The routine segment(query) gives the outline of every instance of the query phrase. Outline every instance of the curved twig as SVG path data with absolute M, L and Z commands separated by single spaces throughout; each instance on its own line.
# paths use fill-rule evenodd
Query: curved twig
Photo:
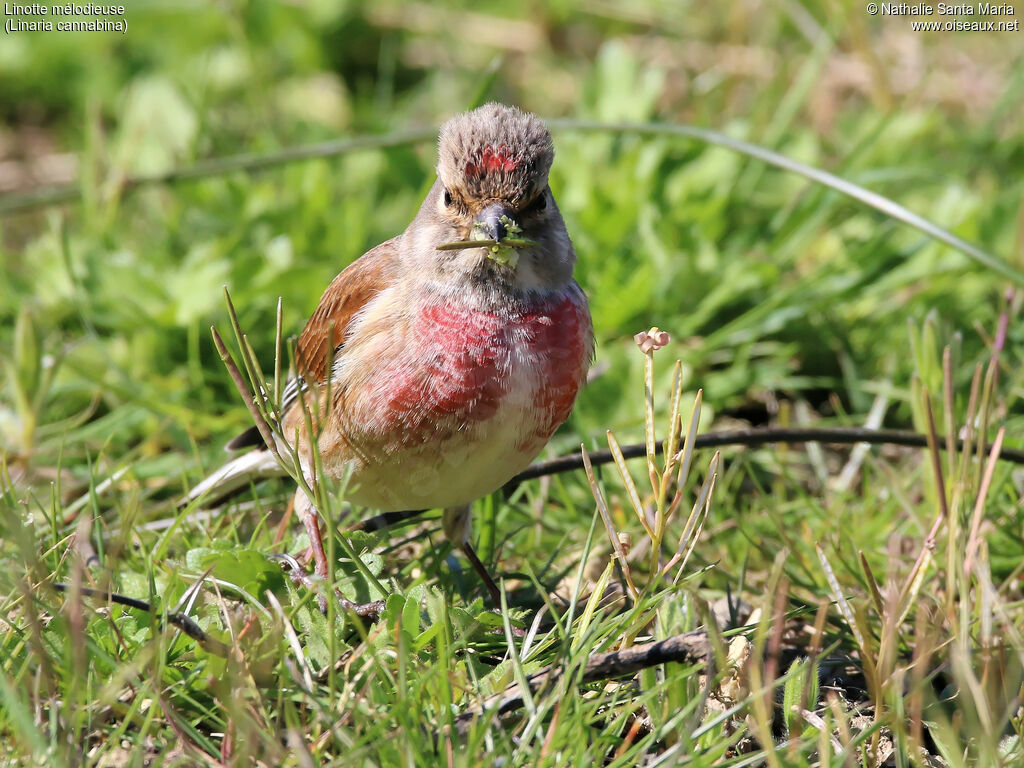
M 617 133 L 656 136 L 673 136 L 687 138 L 722 147 L 751 157 L 778 168 L 795 173 L 867 205 L 924 233 L 960 251 L 1018 285 L 1024 285 L 1024 274 L 1002 260 L 931 222 L 888 198 L 821 169 L 803 163 L 763 147 L 714 131 L 693 126 L 667 123 L 636 124 L 632 123 L 607 123 L 566 119 L 555 119 L 547 121 L 552 128 L 583 132 Z
M 290 163 L 337 156 L 360 150 L 388 148 L 418 143 L 436 137 L 437 129 L 433 127 L 423 127 L 390 134 L 363 136 L 302 145 L 264 153 L 246 153 L 200 161 L 190 166 L 163 173 L 126 177 L 120 184 L 122 192 L 130 192 L 142 187 L 198 180 L 237 171 L 256 172 Z M 78 202 L 82 196 L 81 184 L 74 182 L 40 188 L 21 195 L 7 195 L 0 199 L 0 216 L 41 207 Z
M 852 444 L 861 443 L 897 445 L 911 447 L 928 448 L 928 439 L 926 435 L 909 430 L 875 429 L 855 427 L 790 428 L 780 427 L 761 428 L 707 433 L 696 437 L 695 449 L 728 446 L 756 446 L 771 443 L 792 443 L 819 442 L 837 444 Z M 583 468 L 581 455 L 572 455 L 535 463 L 511 479 L 503 488 L 506 493 L 511 492 L 523 481 L 543 476 L 568 472 Z M 1024 451 L 1003 448 L 998 458 L 1017 464 L 1024 464 Z M 623 456 L 628 459 L 645 456 L 645 444 L 634 444 L 622 447 Z M 610 451 L 589 452 L 590 461 L 594 465 L 608 464 L 614 460 Z M 957 450 L 963 450 L 964 442 L 958 439 L 955 446 Z M 945 441 L 940 441 L 938 447 L 944 451 L 947 447 Z M 662 450 L 662 442 L 655 447 L 659 454 Z

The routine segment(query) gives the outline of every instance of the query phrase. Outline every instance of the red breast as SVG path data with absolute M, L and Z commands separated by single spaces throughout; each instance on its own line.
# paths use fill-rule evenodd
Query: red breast
M 528 308 L 497 312 L 439 303 L 427 304 L 415 315 L 403 354 L 385 364 L 373 379 L 371 396 L 361 401 L 374 410 L 379 431 L 401 445 L 411 445 L 448 438 L 454 433 L 484 426 L 505 403 L 523 410 L 520 449 L 539 448 L 568 416 L 584 378 L 592 349 L 591 324 L 582 294 L 574 288 Z

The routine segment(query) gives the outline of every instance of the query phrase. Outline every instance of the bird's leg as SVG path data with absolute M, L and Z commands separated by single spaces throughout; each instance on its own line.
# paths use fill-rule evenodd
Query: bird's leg
M 296 514 L 305 527 L 310 539 L 310 547 L 315 565 L 314 570 L 315 574 L 322 578 L 326 578 L 328 574 L 327 556 L 324 548 L 319 525 L 319 518 L 316 510 L 304 491 L 300 487 L 296 492 L 294 498 L 294 507 Z
M 325 580 L 328 576 L 328 562 L 322 539 L 317 512 L 302 489 L 298 489 L 294 497 L 294 508 L 297 515 L 307 530 L 311 542 L 310 551 L 315 564 L 314 569 L 315 576 Z M 360 604 L 347 599 L 335 589 L 335 596 L 341 608 L 364 617 L 378 618 L 384 608 L 384 601 L 376 601 Z M 309 577 L 292 557 L 279 557 L 282 562 L 289 570 L 293 582 L 307 588 L 315 588 L 314 580 Z M 318 601 L 322 612 L 327 613 L 326 601 L 320 594 Z
M 485 585 L 488 591 L 494 607 L 500 610 L 501 606 L 501 602 L 500 591 L 497 585 L 469 542 L 465 541 L 460 545 L 473 567 L 481 578 Z
M 443 509 L 442 522 L 442 527 L 449 541 L 464 552 L 471 565 L 483 581 L 495 608 L 500 609 L 501 604 L 500 591 L 487 569 L 477 555 L 470 542 L 471 526 L 471 505 Z

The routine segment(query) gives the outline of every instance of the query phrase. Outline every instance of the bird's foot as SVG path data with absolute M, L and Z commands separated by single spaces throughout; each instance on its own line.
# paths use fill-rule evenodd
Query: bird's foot
M 303 568 L 307 567 L 311 562 L 315 562 L 315 548 L 311 546 L 295 558 Z
M 356 603 L 345 598 L 337 593 L 337 598 L 340 605 L 343 609 L 351 612 L 361 617 L 371 618 L 373 620 L 379 619 L 385 607 L 385 602 L 381 600 L 364 603 Z
M 322 581 L 322 577 L 309 574 L 296 558 L 286 553 L 276 553 L 268 557 L 278 563 L 287 572 L 294 585 L 317 592 L 318 605 L 322 613 L 326 614 L 328 607 L 326 597 L 318 588 Z M 365 603 L 357 603 L 344 597 L 339 591 L 335 589 L 335 596 L 339 607 L 358 616 L 377 621 L 384 609 L 385 605 L 384 601 L 372 601 Z

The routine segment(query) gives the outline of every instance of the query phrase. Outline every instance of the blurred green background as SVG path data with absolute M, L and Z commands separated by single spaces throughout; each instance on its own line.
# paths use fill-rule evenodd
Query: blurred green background
M 708 127 L 831 172 L 901 205 L 1024 271 L 1024 36 L 1019 32 L 914 33 L 910 18 L 867 14 L 864 2 L 589 0 L 434 3 L 225 0 L 215 3 L 129 1 L 127 34 L 17 32 L 0 37 L 0 653 L 0 752 L 48 765 L 79 764 L 79 748 L 103 765 L 229 763 L 245 764 L 246 749 L 269 764 L 437 764 L 438 741 L 429 729 L 513 680 L 493 615 L 430 519 L 418 529 L 352 537 L 389 586 L 387 614 L 366 639 L 342 616 L 330 627 L 307 590 L 288 589 L 265 553 L 306 548 L 281 494 L 261 492 L 210 516 L 168 503 L 224 458 L 223 443 L 252 423 L 211 343 L 210 325 L 230 339 L 223 289 L 227 285 L 264 370 L 271 371 L 278 296 L 286 334 L 297 333 L 333 276 L 369 248 L 405 229 L 433 178 L 433 140 L 150 185 L 135 181 L 246 153 L 272 158 L 316 142 L 427 129 L 488 98 L 519 105 L 548 118 Z M 577 276 L 591 300 L 598 341 L 595 375 L 547 455 L 604 447 L 607 428 L 623 443 L 643 439 L 642 359 L 631 336 L 656 325 L 673 334 L 656 365 L 661 410 L 674 357 L 685 370 L 684 414 L 703 387 L 702 430 L 794 422 L 863 424 L 874 407 L 883 426 L 925 428 L 923 387 L 931 391 L 940 435 L 964 423 L 972 373 L 1001 344 L 998 382 L 979 400 L 983 433 L 1007 426 L 1006 446 L 1022 448 L 1022 285 L 893 218 L 796 174 L 697 140 L 622 132 L 558 130 L 551 184 L 579 254 Z M 699 453 L 671 534 L 696 547 L 677 585 L 664 580 L 634 609 L 594 606 L 538 636 L 528 663 L 578 671 L 591 652 L 699 627 L 710 602 L 728 593 L 758 606 L 762 641 L 776 619 L 829 618 L 825 641 L 862 660 L 886 647 L 874 714 L 907 745 L 906 709 L 955 767 L 990 753 L 1009 728 L 1021 745 L 1019 650 L 1022 599 L 1021 474 L 1004 461 L 981 491 L 982 461 L 931 465 L 923 450 L 878 448 L 864 456 L 814 446 L 725 449 L 717 476 Z M 737 727 L 708 712 L 694 668 L 668 665 L 620 688 L 550 688 L 524 734 L 484 721 L 450 764 L 605 764 L 693 754 L 689 765 L 720 765 L 747 728 L 771 746 L 771 713 Z M 485 561 L 509 579 L 513 620 L 530 625 L 524 607 L 589 593 L 608 558 L 591 491 L 579 471 L 477 503 L 477 545 Z M 45 588 L 53 580 L 113 589 L 171 610 L 204 581 L 193 615 L 225 642 L 229 618 L 207 577 L 210 567 L 238 593 L 274 588 L 303 640 L 290 642 L 256 599 L 249 616 L 267 675 L 260 683 L 202 652 L 141 610 L 92 609 Z M 602 474 L 613 529 L 634 535 L 633 564 L 643 577 L 648 539 L 612 469 Z M 787 746 L 786 765 L 810 764 L 841 712 L 806 699 L 829 723 Z M 702 480 L 717 477 L 706 528 L 681 528 Z M 294 650 L 328 676 L 306 686 L 291 665 Z M 53 185 L 71 184 L 72 202 L 33 205 Z M 870 737 L 859 693 L 848 691 L 861 739 Z M 847 593 L 864 633 L 829 604 Z M 933 685 L 930 663 L 960 686 L 955 697 Z M 949 401 L 943 401 L 942 347 L 951 344 Z M 975 582 L 958 567 L 980 545 Z M 965 536 L 976 498 L 979 528 Z
M 433 175 L 432 142 L 132 190 L 132 177 L 178 170 L 200 160 L 435 124 L 485 98 L 514 103 L 545 116 L 613 121 L 685 123 L 713 128 L 831 171 L 893 199 L 1019 268 L 1024 152 L 1024 37 L 1019 33 L 915 33 L 907 18 L 868 16 L 861 3 L 740 2 L 722 3 L 568 0 L 550 3 L 251 2 L 130 3 L 127 33 L 13 33 L 0 42 L 0 189 L 7 204 L 48 184 L 75 182 L 82 202 L 21 211 L 0 218 L 0 349 L 13 367 L 17 314 L 55 376 L 34 424 L 7 391 L 0 404 L 3 445 L 12 464 L 37 470 L 99 454 L 116 459 L 132 446 L 150 458 L 139 471 L 180 486 L 183 457 L 208 456 L 248 421 L 214 352 L 208 328 L 226 322 L 222 290 L 227 284 L 265 366 L 270 364 L 276 299 L 283 296 L 285 332 L 297 332 L 331 278 L 361 253 L 406 227 Z M 579 253 L 578 277 L 591 299 L 605 372 L 588 388 L 555 450 L 611 429 L 636 430 L 641 414 L 633 397 L 638 361 L 627 339 L 655 324 L 673 333 L 672 352 L 686 363 L 688 388 L 702 387 L 715 412 L 760 423 L 773 417 L 783 402 L 803 400 L 820 413 L 864 413 L 880 390 L 895 398 L 888 423 L 909 424 L 906 389 L 914 362 L 906 328 L 935 310 L 940 341 L 962 332 L 960 383 L 986 351 L 1005 298 L 1006 281 L 947 246 L 829 190 L 730 151 L 687 140 L 560 131 L 552 183 Z M 1010 350 L 1022 339 L 1020 324 L 1010 323 Z

